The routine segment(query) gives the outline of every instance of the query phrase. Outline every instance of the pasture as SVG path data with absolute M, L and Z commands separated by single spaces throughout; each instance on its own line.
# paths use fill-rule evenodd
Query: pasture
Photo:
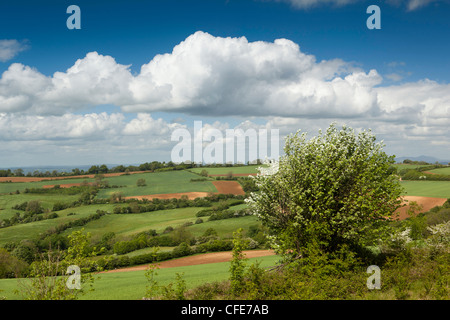
M 166 194 L 190 192 L 217 192 L 217 190 L 214 186 L 211 181 L 191 181 L 191 179 L 198 179 L 200 176 L 185 170 L 178 170 L 180 171 L 159 172 L 128 175 L 113 177 L 105 179 L 108 183 L 109 186 L 118 186 L 113 188 L 103 189 L 98 193 L 98 198 L 108 198 L 114 193 L 121 193 L 123 197 L 159 194 Z M 140 178 L 145 180 L 145 186 L 137 186 L 137 182 Z
M 254 174 L 259 173 L 257 169 L 264 165 L 243 165 L 245 166 L 225 167 L 213 167 L 193 168 L 188 170 L 196 173 L 199 174 L 204 170 L 208 171 L 208 175 L 214 176 L 215 175 L 226 175 L 231 172 L 235 175 L 250 174 Z
M 409 169 L 416 169 L 429 166 L 430 165 L 426 165 L 408 164 L 393 164 L 394 167 L 398 169 L 396 170 Z
M 405 188 L 404 195 L 413 196 L 433 197 L 438 198 L 450 198 L 450 181 L 402 181 L 401 185 Z
M 450 175 L 450 167 L 445 167 L 447 168 L 440 168 L 427 171 L 428 172 L 433 174 Z

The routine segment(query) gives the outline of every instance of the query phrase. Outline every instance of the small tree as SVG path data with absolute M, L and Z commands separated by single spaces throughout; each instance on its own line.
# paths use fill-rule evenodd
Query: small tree
M 233 242 L 232 259 L 230 265 L 230 280 L 232 293 L 236 295 L 242 291 L 244 283 L 245 267 L 245 262 L 246 260 L 245 255 L 243 252 L 247 247 L 247 241 L 243 237 L 243 229 L 239 228 L 236 232 L 233 233 Z
M 40 201 L 36 200 L 32 200 L 27 203 L 27 205 L 25 211 L 30 213 L 33 214 L 39 214 L 44 212 L 44 210 L 41 206 L 41 205 Z
M 138 179 L 136 184 L 137 184 L 138 187 L 141 187 L 146 186 L 146 180 L 141 178 L 142 179 Z
M 370 132 L 364 131 L 356 135 L 352 129 L 344 126 L 339 131 L 333 123 L 324 134 L 320 132 L 318 136 L 307 141 L 305 133 L 297 133 L 288 137 L 285 144 L 285 154 L 278 163 L 274 163 L 268 168 L 260 169 L 269 174 L 259 174 L 254 180 L 260 191 L 252 193 L 248 201 L 250 208 L 269 229 L 272 244 L 276 251 L 289 259 L 306 255 L 308 243 L 317 243 L 320 249 L 329 252 L 335 250 L 344 244 L 357 246 L 372 243 L 385 236 L 388 227 L 387 222 L 397 208 L 401 206 L 400 196 L 402 189 L 397 177 L 390 167 L 394 162 L 394 156 L 389 157 L 382 151 L 383 143 L 375 143 L 376 139 Z
M 22 292 L 25 298 L 31 300 L 74 300 L 86 292 L 85 285 L 89 285 L 91 290 L 95 279 L 92 272 L 102 270 L 89 258 L 98 254 L 97 248 L 90 248 L 89 243 L 90 234 L 84 234 L 82 230 L 73 232 L 69 237 L 69 246 L 66 252 L 58 250 L 49 249 L 46 254 L 42 254 L 40 258 L 32 263 L 30 267 L 30 277 L 28 282 L 21 283 L 23 290 Z M 77 289 L 69 288 L 67 284 L 68 280 L 67 273 L 69 266 L 77 266 L 80 271 L 80 279 L 81 289 Z

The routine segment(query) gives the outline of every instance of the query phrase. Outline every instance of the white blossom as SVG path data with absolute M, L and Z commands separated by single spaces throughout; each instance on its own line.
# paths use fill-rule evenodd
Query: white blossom
M 264 162 L 264 165 L 266 166 L 258 167 L 258 172 L 259 170 L 258 176 L 268 176 L 273 175 L 277 173 L 279 169 L 279 161 L 273 160 L 267 160 L 267 158 Z

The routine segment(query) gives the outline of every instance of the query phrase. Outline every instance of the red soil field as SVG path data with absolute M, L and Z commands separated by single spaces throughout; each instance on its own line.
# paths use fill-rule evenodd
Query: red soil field
M 224 194 L 245 195 L 245 193 L 240 184 L 236 181 L 214 181 L 212 182 L 218 191 L 218 193 Z
M 229 262 L 232 258 L 232 254 L 231 250 L 226 252 L 218 252 L 208 253 L 184 257 L 165 261 L 158 263 L 157 266 L 162 269 L 163 268 L 168 268 L 186 266 L 205 264 L 223 262 Z M 253 258 L 266 256 L 270 256 L 275 254 L 272 250 L 249 250 L 243 252 L 247 258 Z M 148 267 L 148 265 L 141 265 L 137 266 L 106 271 L 106 273 L 120 272 L 137 271 L 146 270 Z
M 418 213 L 426 212 L 430 210 L 432 208 L 436 206 L 441 206 L 445 203 L 447 199 L 443 198 L 424 197 L 418 196 L 404 196 L 403 198 L 405 205 L 409 202 L 416 201 L 418 204 L 423 206 L 421 211 Z M 408 210 L 410 206 L 408 205 L 406 206 L 401 208 L 396 211 L 398 215 L 397 219 L 402 220 L 408 218 L 407 210 Z

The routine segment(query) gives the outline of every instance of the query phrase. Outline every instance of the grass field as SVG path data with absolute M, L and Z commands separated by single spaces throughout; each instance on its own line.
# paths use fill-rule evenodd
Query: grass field
M 234 174 L 253 174 L 258 173 L 257 167 L 258 168 L 262 166 L 263 165 L 244 165 L 246 166 L 232 167 L 221 167 L 207 168 L 209 167 L 203 168 L 196 168 L 188 169 L 191 171 L 197 173 L 201 173 L 203 169 L 207 171 L 209 175 L 225 175 L 231 172 Z
M 94 291 L 88 293 L 82 297 L 82 300 L 140 300 L 145 294 L 147 282 L 145 275 L 145 271 L 134 271 L 130 272 L 104 273 L 99 275 L 99 278 L 94 283 Z M 163 286 L 175 281 L 175 273 L 184 273 L 183 278 L 186 282 L 187 288 L 192 288 L 206 282 L 219 281 L 228 279 L 230 262 L 220 262 L 211 264 L 159 269 L 155 278 Z M 0 296 L 4 296 L 9 300 L 18 300 L 23 299 L 21 295 L 14 292 L 18 288 L 18 282 L 26 280 L 10 279 L 0 279 Z M 248 265 L 260 260 L 260 267 L 267 267 L 275 265 L 279 258 L 276 256 L 268 256 L 264 257 L 248 259 L 247 264 Z
M 79 195 L 59 195 L 57 196 L 49 194 L 15 194 L 9 195 L 0 195 L 0 220 L 4 219 L 8 219 L 19 210 L 12 209 L 13 206 L 22 204 L 23 202 L 27 202 L 35 200 L 40 201 L 41 205 L 44 209 L 52 209 L 54 204 L 58 202 L 66 203 L 70 203 L 76 201 L 79 197 Z
M 11 241 L 19 241 L 27 239 L 36 239 L 40 234 L 57 225 L 67 223 L 67 222 L 86 217 L 97 212 L 97 210 L 112 211 L 114 205 L 110 204 L 104 204 L 102 205 L 98 205 L 82 206 L 58 211 L 59 218 L 14 225 L 9 227 L 0 229 L 0 246 Z M 69 213 L 75 213 L 75 215 L 69 215 Z
M 441 168 L 430 170 L 428 171 L 435 174 L 450 175 L 450 167 L 445 167 L 447 168 Z
M 66 179 L 51 180 L 45 181 L 23 182 L 13 182 L 15 183 L 1 182 L 0 185 L 0 194 L 5 194 L 18 191 L 17 190 L 21 192 L 27 188 L 29 189 L 34 188 L 41 188 L 47 185 L 56 185 L 67 184 L 88 182 L 89 183 L 95 182 L 95 179 L 91 178 L 68 178 Z M 52 178 L 47 178 L 50 179 Z
M 450 181 L 402 181 L 401 183 L 405 190 L 404 195 L 415 196 L 433 197 L 440 198 L 450 198 Z
M 398 170 L 407 169 L 415 169 L 430 166 L 428 165 L 424 165 L 408 164 L 394 164 L 393 166 L 397 168 Z
M 124 196 L 134 196 L 171 193 L 192 192 L 217 192 L 217 190 L 214 186 L 211 181 L 200 181 L 192 182 L 191 179 L 198 179 L 199 176 L 191 172 L 183 170 L 184 171 L 174 171 L 136 174 L 125 176 L 111 177 L 106 179 L 110 186 L 116 185 L 120 187 L 118 188 L 102 189 L 98 194 L 98 198 L 109 198 L 113 193 L 120 192 Z M 145 179 L 146 183 L 146 186 L 140 187 L 137 186 L 137 179 Z
M 240 228 L 242 228 L 247 231 L 249 227 L 253 225 L 258 225 L 259 223 L 256 216 L 244 216 L 246 217 L 235 218 L 220 220 L 210 221 L 208 222 L 206 217 L 205 222 L 200 224 L 194 224 L 187 229 L 195 236 L 201 236 L 208 228 L 212 228 L 216 230 L 218 235 L 223 238 L 231 238 L 233 233 Z
M 110 232 L 114 232 L 117 237 L 124 237 L 141 232 L 153 229 L 160 233 L 168 226 L 176 227 L 188 222 L 193 222 L 197 219 L 195 215 L 202 208 L 183 208 L 142 213 L 116 214 L 105 215 L 100 219 L 92 221 L 83 227 L 85 231 L 100 237 L 105 233 Z M 76 230 L 74 227 L 71 231 Z

